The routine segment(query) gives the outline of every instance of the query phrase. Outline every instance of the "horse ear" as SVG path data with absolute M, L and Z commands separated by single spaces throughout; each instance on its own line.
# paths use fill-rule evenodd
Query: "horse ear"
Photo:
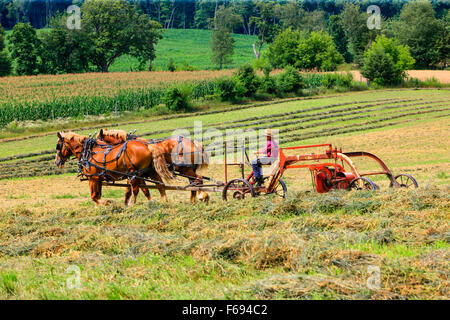
M 104 137 L 104 133 L 103 129 L 100 129 L 100 131 L 98 135 L 98 139 L 99 137 L 102 141 Z
M 57 132 L 57 135 L 59 139 L 62 139 L 62 136 L 60 132 Z

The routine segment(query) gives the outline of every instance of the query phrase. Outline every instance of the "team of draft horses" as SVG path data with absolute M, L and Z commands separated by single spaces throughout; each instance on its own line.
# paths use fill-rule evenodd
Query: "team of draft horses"
M 135 203 L 140 188 L 148 199 L 151 200 L 151 195 L 145 182 L 153 183 L 160 193 L 162 201 L 167 201 L 165 190 L 165 182 L 172 180 L 177 175 L 188 179 L 191 186 L 202 186 L 204 180 L 209 178 L 200 176 L 197 171 L 208 166 L 208 154 L 199 142 L 179 136 L 173 136 L 165 139 L 151 140 L 142 139 L 132 134 L 122 130 L 102 130 L 93 138 L 72 132 L 59 132 L 56 148 L 56 155 L 55 164 L 61 168 L 73 156 L 78 159 L 78 173 L 81 178 L 89 181 L 92 200 L 97 204 L 108 204 L 108 201 L 101 201 L 103 183 L 127 179 L 128 183 L 125 195 L 125 206 Z M 263 156 L 252 162 L 255 184 L 260 186 L 264 183 L 262 174 L 261 165 L 270 163 L 277 154 L 278 146 L 272 138 L 273 134 L 270 129 L 266 129 L 267 144 L 263 150 L 254 152 Z M 197 198 L 205 202 L 209 201 L 208 193 L 198 188 L 191 191 L 190 202 L 195 202 Z
M 134 204 L 140 188 L 147 198 L 151 200 L 150 192 L 146 187 L 146 182 L 154 183 L 160 193 L 162 201 L 167 201 L 165 192 L 164 183 L 173 179 L 175 173 L 189 179 L 191 185 L 202 185 L 203 177 L 195 172 L 208 165 L 208 157 L 202 145 L 195 141 L 180 136 L 159 140 L 146 140 L 120 130 L 103 130 L 94 138 L 71 132 L 59 132 L 56 148 L 56 156 L 55 163 L 58 167 L 62 168 L 67 160 L 73 156 L 78 159 L 78 172 L 80 177 L 89 181 L 91 197 L 96 204 L 108 204 L 108 201 L 101 201 L 103 183 L 120 180 L 127 179 L 129 184 L 125 194 L 125 205 Z M 205 202 L 209 201 L 209 195 L 203 191 L 191 191 L 191 202 L 195 202 L 197 198 Z

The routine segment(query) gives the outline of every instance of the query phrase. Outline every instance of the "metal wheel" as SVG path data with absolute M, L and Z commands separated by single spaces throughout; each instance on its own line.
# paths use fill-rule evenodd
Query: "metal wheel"
M 243 199 L 247 196 L 255 197 L 255 192 L 253 187 L 247 180 L 243 179 L 235 179 L 230 181 L 229 181 L 223 190 L 222 195 L 223 200 L 228 200 L 228 198 L 241 200 Z
M 379 189 L 377 185 L 371 180 L 365 177 L 357 177 L 351 181 L 349 188 L 351 190 L 377 190 Z
M 418 184 L 414 177 L 408 174 L 400 174 L 396 176 L 395 175 L 395 180 L 399 183 L 400 187 L 405 188 L 409 188 L 411 187 L 418 188 Z M 391 187 L 393 186 L 391 182 Z
M 285 183 L 282 179 L 279 179 L 279 181 L 274 190 L 273 193 L 274 194 L 281 197 L 282 198 L 286 198 L 287 194 L 287 187 Z

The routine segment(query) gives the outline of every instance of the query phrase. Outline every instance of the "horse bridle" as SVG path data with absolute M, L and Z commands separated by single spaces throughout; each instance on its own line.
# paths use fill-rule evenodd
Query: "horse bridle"
M 70 156 L 66 158 L 63 154 L 64 147 L 69 150 L 71 150 L 65 145 L 65 141 L 63 137 L 62 138 L 61 137 L 56 145 L 56 149 L 58 153 L 59 151 L 59 156 L 61 159 L 64 164 Z

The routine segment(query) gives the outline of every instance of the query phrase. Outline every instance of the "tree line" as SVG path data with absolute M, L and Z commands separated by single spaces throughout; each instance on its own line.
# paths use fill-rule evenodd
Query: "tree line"
M 235 26 L 234 32 L 238 33 L 255 34 L 257 26 L 251 22 L 253 16 L 258 16 L 257 1 L 253 0 L 246 1 L 238 0 L 129 0 L 129 2 L 136 5 L 153 20 L 159 23 L 165 28 L 187 28 L 208 29 L 208 19 L 214 17 L 218 8 L 222 5 L 232 5 L 238 14 L 243 18 L 240 24 Z M 43 28 L 49 25 L 52 16 L 63 11 L 72 4 L 81 6 L 85 0 L 1 0 L 0 5 L 0 22 L 5 29 L 12 29 L 16 23 L 29 23 L 35 28 Z M 327 17 L 338 14 L 344 9 L 345 4 L 352 1 L 346 0 L 302 0 L 294 2 L 301 4 L 302 9 L 308 12 L 321 11 Z M 375 4 L 379 6 L 383 15 L 387 18 L 398 17 L 403 6 L 408 0 L 353 0 L 354 3 L 359 3 L 364 11 L 370 5 Z M 442 0 L 433 0 L 432 5 L 438 18 L 442 17 L 449 6 L 448 1 Z M 290 0 L 277 1 L 280 11 Z
M 283 6 L 273 1 L 256 1 L 256 7 L 259 14 L 249 19 L 257 28 L 258 39 L 253 45 L 256 59 L 260 58 L 263 45 L 267 43 L 268 47 L 259 66 L 268 65 L 274 68 L 283 68 L 290 66 L 303 70 L 333 71 L 342 62 L 352 63 L 361 68 L 368 58 L 368 53 L 375 41 L 382 46 L 388 56 L 396 52 L 402 53 L 402 59 L 409 62 L 402 64 L 402 68 L 411 68 L 432 69 L 448 67 L 450 59 L 450 14 L 447 10 L 445 15 L 438 19 L 432 3 L 428 1 L 412 1 L 403 5 L 396 19 L 380 16 L 379 27 L 369 28 L 367 22 L 371 16 L 360 4 L 349 2 L 344 5 L 340 13 L 332 15 L 325 19 L 325 13 L 319 9 L 308 13 L 300 2 L 290 1 Z M 242 22 L 243 17 L 238 15 L 232 6 L 220 6 L 216 13 L 212 43 L 212 47 L 215 59 L 220 66 L 233 55 L 231 32 L 233 26 Z M 393 65 L 397 64 L 398 56 L 391 56 Z M 386 47 L 395 45 L 400 49 L 393 51 Z M 382 39 L 392 39 L 392 41 L 386 41 Z M 411 55 L 412 59 L 404 56 Z
M 450 25 L 449 3 L 438 1 L 352 1 L 331 0 L 309 1 L 271 1 L 265 0 L 245 1 L 167 1 L 86 0 L 74 2 L 81 6 L 82 24 L 80 30 L 67 29 L 67 14 L 56 12 L 46 24 L 50 29 L 38 35 L 31 24 L 20 22 L 15 24 L 9 37 L 8 51 L 4 47 L 4 31 L 0 30 L 0 76 L 11 72 L 11 57 L 17 74 L 64 73 L 95 71 L 107 72 L 114 60 L 127 53 L 138 58 L 142 66 L 149 62 L 149 70 L 155 57 L 155 46 L 162 36 L 162 28 L 208 28 L 212 30 L 211 45 L 213 62 L 220 68 L 231 60 L 234 50 L 234 42 L 231 34 L 238 32 L 257 35 L 257 40 L 253 44 L 253 50 L 260 67 L 269 61 L 271 67 L 282 68 L 289 65 L 299 69 L 335 70 L 338 64 L 345 62 L 363 66 L 369 49 L 376 39 L 382 36 L 394 40 L 395 44 L 405 47 L 414 60 L 413 68 L 445 68 L 449 65 Z M 25 7 L 33 5 L 34 1 L 17 1 L 3 1 L 0 10 L 3 18 L 6 7 L 7 17 L 15 16 L 17 22 L 29 16 Z M 375 3 L 380 7 L 382 16 L 381 28 L 370 30 L 367 26 L 367 6 Z M 10 14 L 19 10 L 22 14 Z M 392 57 L 394 66 L 397 57 Z M 23 9 L 12 9 L 18 6 Z

